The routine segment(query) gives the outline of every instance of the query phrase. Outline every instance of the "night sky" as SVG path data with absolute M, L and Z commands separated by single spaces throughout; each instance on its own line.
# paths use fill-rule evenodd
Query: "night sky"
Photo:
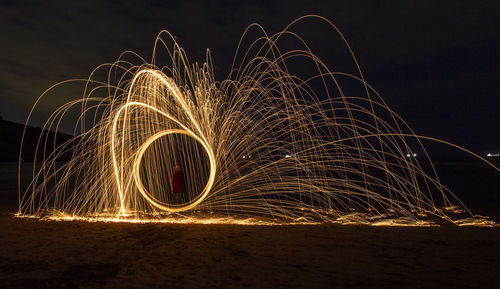
M 402 116 L 418 134 L 434 137 L 453 142 L 481 154 L 500 151 L 500 123 L 497 113 L 500 106 L 499 88 L 500 8 L 496 1 L 267 1 L 38 1 L 12 1 L 0 1 L 0 66 L 0 115 L 7 120 L 23 122 L 36 98 L 52 84 L 67 79 L 88 77 L 91 70 L 100 64 L 115 61 L 123 50 L 132 50 L 149 59 L 156 34 L 163 29 L 169 30 L 185 49 L 192 61 L 203 62 L 206 48 L 212 49 L 217 80 L 222 80 L 227 74 L 241 33 L 252 22 L 260 23 L 271 33 L 278 32 L 294 19 L 306 14 L 319 14 L 333 21 L 343 32 L 357 56 L 367 81 L 380 92 L 390 107 Z M 352 64 L 350 59 L 331 49 L 339 46 L 339 38 L 324 36 L 324 30 L 310 29 L 307 40 L 315 47 L 314 52 L 330 66 L 339 70 Z M 42 114 L 56 107 L 45 107 L 38 113 Z M 313 27 L 327 29 L 326 25 L 317 25 Z

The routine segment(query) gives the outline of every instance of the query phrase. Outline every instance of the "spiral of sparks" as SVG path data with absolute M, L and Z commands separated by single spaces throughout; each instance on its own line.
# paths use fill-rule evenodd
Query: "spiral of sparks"
M 85 82 L 85 91 L 82 97 L 61 106 L 49 118 L 43 129 L 57 130 L 78 108 L 78 116 L 74 126 L 75 137 L 61 145 L 41 134 L 39 139 L 31 183 L 25 188 L 19 180 L 19 215 L 68 219 L 156 221 L 168 220 L 181 221 L 256 223 L 301 223 L 329 222 L 387 224 L 430 224 L 424 220 L 430 216 L 458 223 L 450 215 L 451 211 L 468 210 L 439 180 L 421 140 L 443 141 L 416 135 L 365 80 L 357 61 L 347 41 L 333 23 L 318 16 L 305 16 L 294 21 L 281 32 L 270 36 L 257 24 L 251 25 L 241 37 L 229 76 L 223 82 L 216 81 L 209 51 L 204 65 L 191 64 L 184 51 L 167 31 L 162 31 L 155 41 L 152 60 L 148 62 L 131 52 L 123 53 L 116 62 L 98 67 Z M 329 27 L 346 47 L 355 67 L 355 73 L 334 72 L 316 56 L 299 34 L 292 32 L 292 28 L 305 19 L 318 19 Z M 186 177 L 187 199 L 182 203 L 173 202 L 169 180 L 175 164 L 182 165 Z M 356 84 L 358 95 L 347 95 L 343 83 Z M 260 36 L 243 50 L 250 31 L 260 32 Z M 51 88 L 38 99 L 30 114 L 35 110 L 48 93 L 65 84 L 60 84 Z M 282 50 L 279 44 L 284 40 L 295 43 L 296 49 Z M 168 65 L 159 66 L 160 55 L 167 55 Z M 107 80 L 99 80 L 96 75 L 106 71 Z M 416 149 L 423 158 L 409 158 Z M 71 154 L 71 161 L 59 161 L 66 154 Z M 126 57 L 140 60 L 139 66 Z

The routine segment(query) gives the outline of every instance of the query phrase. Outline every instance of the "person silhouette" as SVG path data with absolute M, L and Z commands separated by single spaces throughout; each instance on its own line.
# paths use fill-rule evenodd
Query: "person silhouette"
M 185 202 L 184 198 L 185 192 L 185 182 L 184 175 L 182 169 L 180 165 L 176 164 L 174 169 L 174 173 L 172 179 L 171 177 L 172 194 L 172 198 L 174 202 L 174 204 L 181 204 Z

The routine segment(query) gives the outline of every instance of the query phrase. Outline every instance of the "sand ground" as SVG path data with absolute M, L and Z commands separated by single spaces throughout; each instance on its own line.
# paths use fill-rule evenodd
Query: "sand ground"
M 0 216 L 0 288 L 7 288 L 254 288 L 500 288 L 500 228 L 490 228 L 444 226 L 436 228 L 347 226 L 334 225 L 266 226 L 153 224 L 64 222 L 54 222 L 15 218 L 3 212 Z
M 5 288 L 500 288 L 500 227 L 491 228 L 446 226 L 426 228 L 420 227 L 384 227 L 328 225 L 276 226 L 147 224 L 115 223 L 60 222 L 13 218 L 12 213 L 17 209 L 17 172 L 12 164 L 0 164 L 0 289 Z M 493 219 L 498 222 L 499 205 L 494 202 L 469 202 L 477 212 L 498 217 Z

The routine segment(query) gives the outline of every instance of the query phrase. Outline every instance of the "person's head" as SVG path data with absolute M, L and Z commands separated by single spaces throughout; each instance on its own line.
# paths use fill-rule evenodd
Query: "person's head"
M 181 166 L 177 164 L 176 163 L 174 170 L 176 172 L 182 171 Z

